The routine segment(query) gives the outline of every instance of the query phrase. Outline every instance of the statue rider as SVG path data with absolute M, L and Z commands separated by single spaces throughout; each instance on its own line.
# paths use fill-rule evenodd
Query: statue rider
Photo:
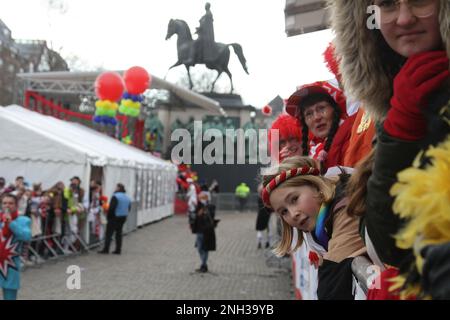
M 216 55 L 216 51 L 214 31 L 213 21 L 214 21 L 212 13 L 210 9 L 211 6 L 210 3 L 206 3 L 205 8 L 206 12 L 199 21 L 200 25 L 196 30 L 198 37 L 194 44 L 191 51 L 188 63 L 193 65 L 195 63 L 206 63 L 215 59 Z

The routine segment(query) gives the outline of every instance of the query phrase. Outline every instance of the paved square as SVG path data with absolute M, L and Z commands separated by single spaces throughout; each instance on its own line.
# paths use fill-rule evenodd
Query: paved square
M 210 272 L 206 274 L 198 274 L 193 271 L 199 267 L 200 261 L 197 251 L 194 247 L 195 235 L 191 234 L 185 216 L 175 216 L 139 229 L 124 237 L 122 255 L 100 255 L 93 251 L 91 253 L 45 264 L 38 268 L 29 268 L 22 273 L 22 288 L 19 292 L 18 299 L 162 299 L 166 300 L 179 299 L 186 300 L 209 299 L 240 299 L 244 300 L 265 299 L 270 300 L 293 299 L 292 282 L 289 268 L 274 267 L 274 258 L 270 258 L 271 263 L 267 263 L 269 252 L 263 249 L 257 250 L 255 225 L 256 213 L 219 213 L 216 217 L 222 220 L 216 230 L 217 242 L 217 251 L 211 252 L 208 264 Z M 66 271 L 69 265 L 78 265 L 81 269 L 81 289 L 69 290 L 66 285 L 67 277 Z

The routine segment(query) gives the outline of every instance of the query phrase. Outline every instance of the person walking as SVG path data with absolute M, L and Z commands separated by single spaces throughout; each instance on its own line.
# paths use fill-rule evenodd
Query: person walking
M 122 242 L 122 228 L 126 221 L 128 215 L 131 208 L 131 199 L 126 195 L 126 191 L 124 185 L 118 182 L 116 190 L 111 199 L 108 212 L 107 219 L 108 220 L 107 224 L 104 248 L 99 253 L 108 255 L 112 236 L 115 232 L 116 243 L 115 244 L 115 251 L 111 252 L 114 254 L 121 254 Z
M 195 271 L 200 273 L 204 273 L 208 272 L 208 268 L 207 264 L 209 253 L 209 251 L 216 251 L 216 243 L 215 228 L 217 221 L 213 220 L 208 211 L 206 206 L 201 202 L 198 202 L 195 219 L 192 228 L 192 232 L 196 234 L 196 239 L 195 246 L 200 254 L 201 264 L 200 268 L 195 270 Z

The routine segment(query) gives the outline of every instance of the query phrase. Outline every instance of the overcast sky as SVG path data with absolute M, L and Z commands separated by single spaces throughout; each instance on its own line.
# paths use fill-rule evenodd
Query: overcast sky
M 176 62 L 176 36 L 165 42 L 168 22 L 171 18 L 186 20 L 193 33 L 199 24 L 199 20 L 204 13 L 205 0 L 53 0 L 65 3 L 66 12 L 62 14 L 56 10 L 48 10 L 48 0 L 0 0 L 0 17 L 11 30 L 14 39 L 42 39 L 51 42 L 53 48 L 61 51 L 63 56 L 77 55 L 91 67 L 101 66 L 107 69 L 126 69 L 135 65 L 145 67 L 150 73 L 164 78 L 168 68 Z M 245 103 L 261 108 L 279 93 L 285 99 L 295 90 L 296 86 L 318 80 L 325 80 L 331 77 L 323 62 L 322 53 L 333 36 L 329 30 L 288 38 L 285 33 L 284 12 L 285 0 L 210 0 L 214 21 L 216 41 L 224 43 L 238 43 L 242 45 L 249 69 L 250 76 L 244 72 L 232 50 L 229 68 L 234 78 L 235 92 L 241 94 Z M 181 66 L 170 71 L 166 79 L 173 82 L 185 74 L 185 68 Z M 221 87 L 228 87 L 228 78 L 224 73 L 217 84 Z M 194 70 L 202 71 L 204 66 L 196 66 Z

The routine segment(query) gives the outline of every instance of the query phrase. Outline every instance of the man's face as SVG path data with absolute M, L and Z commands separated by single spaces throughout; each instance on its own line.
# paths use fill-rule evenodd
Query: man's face
M 4 212 L 8 211 L 12 213 L 17 211 L 17 206 L 14 198 L 6 196 L 6 197 L 3 198 L 2 203 L 2 212 Z

